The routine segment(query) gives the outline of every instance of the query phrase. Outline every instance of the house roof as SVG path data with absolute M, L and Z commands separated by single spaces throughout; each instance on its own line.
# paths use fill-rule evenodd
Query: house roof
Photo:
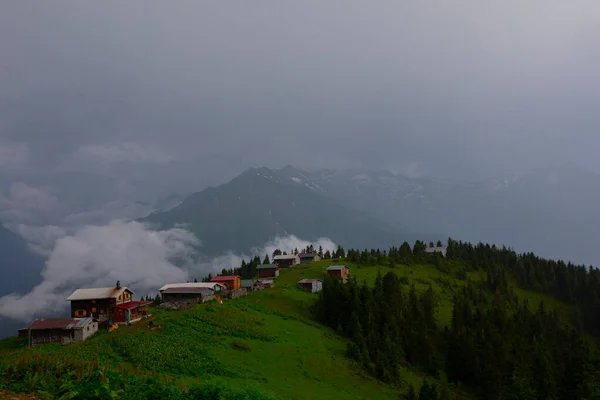
M 207 287 L 171 287 L 161 291 L 162 294 L 211 294 L 215 291 L 211 288 Z M 222 285 L 218 285 L 220 291 Z
M 135 294 L 132 290 L 124 286 L 117 290 L 116 287 L 100 288 L 91 288 L 77 289 L 66 299 L 67 301 L 80 300 L 106 299 L 111 298 L 116 298 L 123 294 L 125 291 L 129 291 L 131 294 Z
M 330 266 L 325 270 L 330 271 L 342 270 L 348 268 L 347 266 L 343 265 L 333 265 L 331 266 Z
M 440 246 L 442 247 L 437 246 L 435 247 L 427 247 L 425 250 L 426 253 L 432 253 L 439 252 L 445 255 L 447 250 L 447 246 Z
M 320 280 L 316 279 L 303 279 L 299 281 L 298 280 L 298 284 L 313 284 L 317 282 L 321 282 Z
M 256 281 L 252 279 L 249 279 L 245 280 L 241 280 L 241 287 L 244 288 L 252 287 L 257 281 Z
M 277 255 L 273 257 L 273 260 L 284 260 L 293 259 L 297 257 L 297 255 L 289 254 L 291 255 Z
M 216 276 L 211 279 L 211 282 L 216 282 L 229 281 L 233 281 L 238 278 L 240 278 L 239 276 L 235 275 L 233 276 Z
M 115 308 L 123 309 L 128 310 L 136 308 L 143 306 L 149 305 L 151 302 L 141 301 L 131 301 L 129 302 L 115 305 Z
M 267 284 L 274 283 L 274 280 L 272 279 L 261 279 L 257 282 L 259 282 L 263 284 Z
M 258 265 L 256 268 L 257 270 L 262 269 L 274 269 L 278 268 L 278 265 L 276 264 L 261 264 L 263 265 Z
M 81 329 L 89 323 L 94 320 L 90 317 L 86 318 L 58 318 L 40 319 L 35 321 L 30 325 L 29 330 L 60 330 L 77 329 Z
M 173 288 L 203 288 L 212 289 L 216 286 L 214 285 L 218 285 L 222 286 L 222 285 L 216 282 L 195 282 L 191 283 L 180 283 L 166 284 L 158 290 L 160 291 L 158 292 L 162 292 L 165 290 Z
M 313 258 L 317 256 L 319 254 L 315 253 L 300 253 L 298 256 L 301 258 L 307 258 L 311 257 Z

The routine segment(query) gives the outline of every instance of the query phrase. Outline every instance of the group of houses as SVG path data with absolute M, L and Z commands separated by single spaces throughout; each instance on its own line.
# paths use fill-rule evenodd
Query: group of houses
M 130 288 L 122 286 L 118 280 L 115 286 L 107 288 L 83 288 L 75 290 L 66 300 L 70 302 L 70 318 L 58 318 L 38 319 L 27 328 L 19 330 L 19 336 L 27 337 L 30 346 L 51 343 L 68 343 L 85 340 L 96 332 L 101 327 L 111 327 L 122 324 L 128 325 L 150 316 L 150 302 L 133 300 L 134 293 Z M 287 255 L 275 256 L 272 264 L 257 265 L 257 279 L 242 280 L 238 275 L 212 277 L 209 282 L 167 283 L 158 290 L 163 303 L 174 302 L 182 302 L 194 304 L 201 304 L 211 300 L 220 301 L 225 298 L 235 298 L 245 295 L 249 292 L 273 287 L 281 268 L 292 268 L 297 265 L 309 263 L 320 260 L 317 254 L 303 253 L 296 255 Z M 298 282 L 298 289 L 316 293 L 322 289 L 322 279 L 303 279 Z M 349 267 L 342 265 L 333 265 L 326 269 L 327 275 L 337 277 L 345 283 L 349 276 Z

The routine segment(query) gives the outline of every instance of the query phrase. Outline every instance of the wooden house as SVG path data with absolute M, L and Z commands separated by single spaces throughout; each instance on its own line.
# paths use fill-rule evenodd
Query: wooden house
M 349 269 L 347 266 L 343 265 L 335 265 L 333 266 L 329 266 L 326 270 L 328 275 L 331 276 L 341 279 L 344 283 L 348 281 L 349 275 Z
M 245 288 L 248 291 L 256 291 L 260 290 L 264 288 L 263 284 L 260 281 L 252 279 L 248 279 L 246 280 L 242 280 L 241 283 L 241 288 Z
M 270 288 L 274 287 L 275 283 L 273 279 L 259 279 L 260 284 L 262 284 L 264 288 Z
M 291 254 L 289 255 L 277 255 L 273 257 L 273 263 L 279 265 L 280 268 L 291 268 L 295 266 L 300 263 L 300 259 L 299 259 L 298 255 L 295 255 Z
M 215 298 L 215 292 L 217 292 L 225 289 L 226 287 L 220 283 L 210 282 L 196 282 L 192 283 L 167 284 L 160 288 L 159 291 L 163 302 L 176 301 L 184 301 L 198 303 L 203 303 Z
M 279 276 L 279 265 L 277 264 L 264 264 L 262 265 L 258 265 L 256 268 L 258 274 L 258 278 L 275 278 Z
M 305 291 L 312 292 L 317 292 L 322 290 L 322 281 L 317 279 L 303 279 L 299 281 L 298 282 L 298 288 Z
M 445 257 L 447 252 L 447 246 L 437 246 L 435 247 L 427 247 L 425 250 L 425 252 L 429 254 L 438 253 Z
M 301 264 L 308 264 L 316 261 L 320 261 L 321 258 L 319 257 L 317 253 L 300 253 L 298 256 Z
M 105 323 L 111 321 L 114 315 L 114 310 L 115 306 L 126 303 L 131 302 L 134 292 L 126 287 L 120 285 L 119 281 L 114 287 L 104 288 L 87 288 L 75 290 L 67 299 L 71 304 L 71 318 L 94 317 L 101 323 Z
M 117 304 L 114 307 L 114 311 L 113 322 L 120 324 L 127 324 L 134 323 L 138 321 L 144 317 L 149 315 L 149 307 L 152 302 L 140 301 L 131 301 L 123 303 Z
M 89 316 L 88 318 L 59 318 L 39 319 L 33 322 L 27 329 L 28 344 L 31 346 L 53 343 L 65 344 L 79 341 L 83 341 L 94 334 L 98 329 L 98 322 Z
M 241 287 L 241 277 L 237 275 L 232 275 L 234 276 L 216 276 L 212 278 L 210 282 L 220 283 L 220 284 L 224 285 L 227 289 L 228 290 L 233 290 L 240 289 Z

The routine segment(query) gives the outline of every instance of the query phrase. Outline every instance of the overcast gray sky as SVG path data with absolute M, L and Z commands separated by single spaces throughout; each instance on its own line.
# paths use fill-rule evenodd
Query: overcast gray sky
M 387 168 L 455 178 L 478 178 L 526 169 L 571 160 L 600 172 L 597 150 L 600 146 L 598 107 L 600 94 L 600 4 L 596 1 L 462 1 L 444 2 L 319 0 L 294 2 L 268 1 L 105 1 L 99 2 L 6 0 L 0 6 L 0 168 L 6 181 L 11 174 L 91 172 L 143 180 L 149 175 L 157 185 L 194 186 L 212 175 L 217 182 L 253 165 Z

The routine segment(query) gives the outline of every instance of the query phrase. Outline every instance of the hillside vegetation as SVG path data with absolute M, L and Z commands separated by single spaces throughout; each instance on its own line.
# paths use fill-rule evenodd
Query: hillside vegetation
M 159 398 L 166 399 L 398 399 L 401 395 L 409 399 L 498 398 L 500 391 L 485 391 L 497 383 L 504 390 L 504 381 L 514 383 L 502 398 L 538 398 L 538 374 L 529 376 L 526 370 L 512 371 L 513 364 L 499 365 L 497 370 L 508 376 L 496 375 L 495 371 L 481 368 L 491 381 L 482 383 L 475 380 L 478 372 L 461 366 L 462 375 L 448 375 L 445 363 L 450 360 L 459 363 L 486 362 L 480 352 L 469 353 L 470 344 L 462 339 L 487 340 L 488 336 L 460 323 L 455 304 L 459 304 L 464 324 L 466 309 L 474 309 L 470 322 L 474 327 L 482 323 L 488 306 L 503 304 L 507 319 L 524 311 L 524 303 L 534 318 L 542 308 L 544 315 L 555 316 L 561 327 L 547 328 L 575 332 L 573 326 L 583 324 L 575 318 L 577 303 L 558 300 L 543 292 L 543 287 L 531 292 L 515 284 L 524 278 L 484 256 L 478 266 L 457 253 L 464 250 L 462 244 L 449 250 L 449 259 L 432 256 L 409 256 L 402 247 L 389 252 L 349 250 L 344 259 L 323 261 L 282 270 L 275 288 L 251 293 L 245 298 L 195 306 L 185 311 L 152 310 L 154 323 L 163 326 L 158 330 L 149 330 L 146 321 L 111 332 L 101 331 L 86 341 L 65 346 L 51 345 L 32 349 L 22 348 L 24 342 L 15 337 L 0 341 L 0 389 L 35 394 L 40 398 L 106 399 L 123 397 L 133 399 Z M 386 305 L 399 291 L 422 300 L 395 303 L 397 307 L 382 315 L 391 316 L 405 304 L 415 304 L 419 310 L 430 295 L 433 318 L 422 328 L 418 328 L 418 311 L 408 328 L 429 339 L 418 343 L 430 345 L 429 352 L 410 353 L 407 347 L 386 348 L 375 337 L 388 338 L 387 328 L 379 329 L 376 310 L 364 305 L 361 309 L 372 314 L 372 324 L 362 324 L 365 338 L 372 338 L 361 346 L 345 321 L 359 304 Z M 589 398 L 595 392 L 593 371 L 598 365 L 593 342 L 574 336 L 582 346 L 571 346 L 574 342 L 564 342 L 573 353 L 563 363 L 591 362 L 595 365 L 578 365 L 577 375 L 567 375 L 575 387 L 563 388 L 563 382 L 555 383 L 556 393 L 547 398 Z M 344 286 L 326 278 L 322 294 L 305 293 L 296 288 L 296 282 L 303 278 L 323 278 L 325 268 L 333 263 L 350 265 L 353 280 Z M 390 296 L 380 301 L 365 292 L 365 303 L 340 300 L 355 288 L 363 287 L 374 296 L 382 283 Z M 555 354 L 548 354 L 545 367 L 546 379 L 557 379 Z M 449 357 L 443 340 L 452 340 L 461 351 L 458 358 Z M 513 346 L 515 337 L 494 336 L 493 347 L 503 340 Z M 554 338 L 540 333 L 537 338 L 555 344 Z M 411 338 L 398 331 L 398 343 Z M 576 355 L 587 350 L 588 357 Z M 369 334 L 369 325 L 375 330 Z

